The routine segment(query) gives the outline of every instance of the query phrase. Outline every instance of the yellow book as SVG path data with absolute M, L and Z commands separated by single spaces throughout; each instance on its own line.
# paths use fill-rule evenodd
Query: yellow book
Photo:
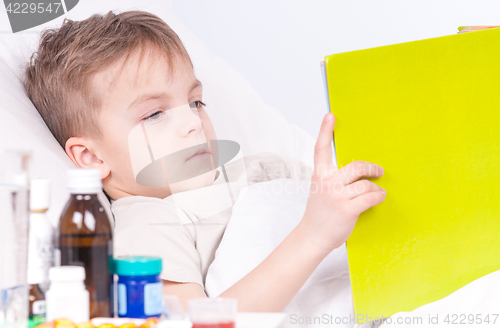
M 500 26 L 459 26 L 457 29 L 461 32 L 471 31 L 475 31 L 480 30 L 494 28 L 500 27 Z
M 500 28 L 484 30 L 331 55 L 325 58 L 329 102 L 331 111 L 336 117 L 334 139 L 339 169 L 357 159 L 376 163 L 384 167 L 384 176 L 373 181 L 388 191 L 385 201 L 361 214 L 354 230 L 347 242 L 348 257 L 355 312 L 359 319 L 388 317 L 399 311 L 411 311 L 420 306 L 440 299 L 478 278 L 500 269 Z

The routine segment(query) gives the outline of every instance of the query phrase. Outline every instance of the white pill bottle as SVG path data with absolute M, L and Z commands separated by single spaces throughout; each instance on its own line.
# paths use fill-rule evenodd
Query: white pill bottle
M 49 269 L 50 288 L 46 293 L 46 320 L 49 321 L 60 318 L 65 318 L 70 320 L 76 324 L 89 321 L 89 293 L 85 288 L 84 279 L 85 281 L 85 269 L 81 266 L 58 266 Z

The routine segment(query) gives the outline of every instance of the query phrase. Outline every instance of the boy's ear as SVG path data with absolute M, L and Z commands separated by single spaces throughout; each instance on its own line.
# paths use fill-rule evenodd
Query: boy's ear
M 70 137 L 66 142 L 65 146 L 65 150 L 68 156 L 77 167 L 82 168 L 97 168 L 101 170 L 101 179 L 105 179 L 110 173 L 110 169 L 108 165 L 100 158 L 94 153 L 91 141 L 87 139 L 80 137 Z

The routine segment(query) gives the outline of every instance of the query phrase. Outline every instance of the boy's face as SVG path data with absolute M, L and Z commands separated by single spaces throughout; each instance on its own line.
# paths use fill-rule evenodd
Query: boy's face
M 161 142 L 164 155 L 178 153 L 184 149 L 191 151 L 194 146 L 204 144 L 216 138 L 212 123 L 202 104 L 202 86 L 195 76 L 191 65 L 179 57 L 174 61 L 175 69 L 170 76 L 166 59 L 148 53 L 144 54 L 143 60 L 139 65 L 139 57 L 137 53 L 124 65 L 120 62 L 94 76 L 93 85 L 103 101 L 99 119 L 102 138 L 95 141 L 96 156 L 104 162 L 110 173 L 103 180 L 104 189 L 114 199 L 132 195 L 137 195 L 164 198 L 174 193 L 211 185 L 215 176 L 215 169 L 189 179 L 174 183 L 166 183 L 166 187 L 146 187 L 137 183 L 132 165 L 135 154 L 130 151 L 129 136 L 134 128 L 137 132 L 137 127 L 161 129 Z M 196 165 L 197 161 L 183 159 L 176 165 L 178 170 Z M 202 157 L 205 162 L 210 156 Z

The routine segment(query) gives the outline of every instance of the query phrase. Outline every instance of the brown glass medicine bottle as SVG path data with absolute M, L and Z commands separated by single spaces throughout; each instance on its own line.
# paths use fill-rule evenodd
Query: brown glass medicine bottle
M 109 218 L 97 196 L 98 192 L 102 190 L 101 174 L 99 169 L 83 169 L 69 169 L 67 173 L 67 185 L 70 197 L 60 218 L 57 234 L 57 247 L 61 265 L 79 265 L 84 267 L 86 275 L 85 285 L 90 297 L 90 318 L 99 317 L 109 317 L 111 313 L 110 301 L 111 285 L 111 276 L 109 265 L 112 254 L 112 230 Z

